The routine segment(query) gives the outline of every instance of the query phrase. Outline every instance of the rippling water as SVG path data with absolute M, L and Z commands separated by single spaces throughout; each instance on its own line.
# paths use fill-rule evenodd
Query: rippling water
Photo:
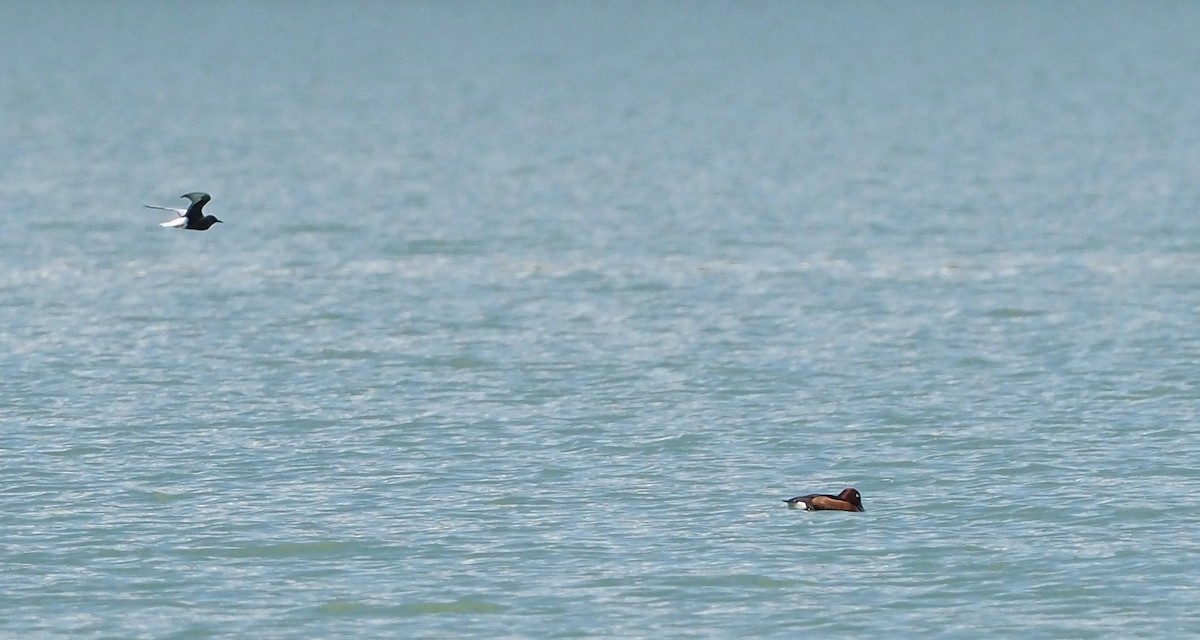
M 416 3 L 146 3 L 0 3 L 0 293 L 0 567 L 0 636 L 25 638 L 370 637 L 1179 637 L 1196 633 L 1200 475 L 1197 433 L 1200 286 L 1200 9 L 1189 3 Z M 214 194 L 208 210 L 227 222 L 204 234 L 162 229 L 144 204 L 170 205 L 192 189 Z M 855 485 L 865 496 L 863 514 L 790 512 L 780 499 Z

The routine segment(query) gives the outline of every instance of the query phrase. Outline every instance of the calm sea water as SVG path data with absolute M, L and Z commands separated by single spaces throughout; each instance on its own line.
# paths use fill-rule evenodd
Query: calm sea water
M 14 638 L 624 637 L 1109 638 L 1194 636 L 1200 628 L 1200 386 L 1200 6 L 1193 3 L 294 2 L 182 3 L 0 1 L 0 636 Z M 173 205 L 194 189 L 214 195 L 208 210 L 226 222 L 205 233 L 164 230 L 144 204 Z M 864 493 L 864 514 L 789 512 L 780 499 L 850 486 Z

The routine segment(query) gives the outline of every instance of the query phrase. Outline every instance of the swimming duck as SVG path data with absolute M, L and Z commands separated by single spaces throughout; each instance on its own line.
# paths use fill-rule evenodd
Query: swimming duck
M 823 510 L 831 510 L 863 512 L 861 496 L 856 489 L 847 487 L 837 496 L 826 494 L 812 494 L 800 496 L 784 500 L 790 508 L 810 511 Z

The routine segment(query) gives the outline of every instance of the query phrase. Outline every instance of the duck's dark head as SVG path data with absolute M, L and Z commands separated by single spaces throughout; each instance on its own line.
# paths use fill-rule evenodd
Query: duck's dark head
M 857 490 L 853 488 L 845 488 L 838 496 L 838 498 L 855 506 L 858 511 L 865 511 L 862 505 L 861 496 Z

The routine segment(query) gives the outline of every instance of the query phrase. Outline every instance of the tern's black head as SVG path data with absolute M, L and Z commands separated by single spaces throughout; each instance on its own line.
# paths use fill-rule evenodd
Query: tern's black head
M 194 221 L 189 219 L 183 228 L 191 230 L 201 230 L 201 231 L 209 229 L 213 224 L 223 222 L 212 215 L 207 215 Z

